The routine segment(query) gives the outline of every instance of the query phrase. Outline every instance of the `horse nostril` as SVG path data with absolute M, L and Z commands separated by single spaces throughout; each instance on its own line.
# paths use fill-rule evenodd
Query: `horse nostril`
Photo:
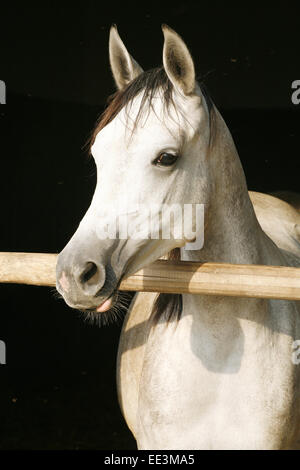
M 95 296 L 102 287 L 104 283 L 106 278 L 106 274 L 105 267 L 100 264 L 93 262 L 89 261 L 77 266 L 74 275 L 75 281 L 80 293 L 80 291 L 86 295 L 91 296 Z
M 98 280 L 99 277 L 98 268 L 96 264 L 92 262 L 88 262 L 84 270 L 81 274 L 80 276 L 80 280 L 81 284 L 86 284 L 91 283 L 95 284 Z M 91 281 L 93 282 L 88 282 Z

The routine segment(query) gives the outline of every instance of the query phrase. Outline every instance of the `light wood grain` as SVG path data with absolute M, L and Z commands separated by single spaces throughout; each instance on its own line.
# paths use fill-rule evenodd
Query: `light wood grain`
M 255 265 L 239 265 L 211 263 L 199 263 L 176 261 L 159 260 L 124 280 L 120 283 L 120 290 L 154 292 L 177 293 L 185 293 L 232 296 L 300 300 L 300 269 L 296 268 Z M 55 286 L 55 270 L 57 255 L 41 253 L 0 253 L 0 283 L 15 283 L 45 286 Z

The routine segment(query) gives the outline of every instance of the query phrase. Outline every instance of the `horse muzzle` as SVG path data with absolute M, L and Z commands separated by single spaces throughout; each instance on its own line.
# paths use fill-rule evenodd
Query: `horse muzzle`
M 89 253 L 87 253 L 83 250 L 78 250 L 74 256 L 74 250 L 69 250 L 67 246 L 60 254 L 58 258 L 56 270 L 56 286 L 57 290 L 62 296 L 67 304 L 72 308 L 80 310 L 103 312 L 107 311 L 113 306 L 114 300 L 118 285 L 118 280 L 110 263 L 97 260 Z

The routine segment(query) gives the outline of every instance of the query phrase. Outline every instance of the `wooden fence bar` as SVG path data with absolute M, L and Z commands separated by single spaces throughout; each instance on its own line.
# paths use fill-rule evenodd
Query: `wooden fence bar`
M 221 263 L 200 263 L 176 261 L 159 260 L 134 274 L 121 282 L 120 290 L 154 292 L 177 293 L 185 293 L 232 296 L 300 300 L 300 268 L 257 265 L 237 265 Z M 0 283 L 15 283 L 45 286 L 55 286 L 55 270 L 57 255 L 40 253 L 16 253 L 2 252 L 0 256 Z

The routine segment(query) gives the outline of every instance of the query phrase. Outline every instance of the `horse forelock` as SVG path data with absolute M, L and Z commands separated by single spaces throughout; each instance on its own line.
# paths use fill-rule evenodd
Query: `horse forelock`
M 175 109 L 175 104 L 173 100 L 173 86 L 162 66 L 142 73 L 131 82 L 123 89 L 116 92 L 109 97 L 107 101 L 107 107 L 97 120 L 96 125 L 88 142 L 88 149 L 90 150 L 96 138 L 97 134 L 117 116 L 121 110 L 131 104 L 138 95 L 142 94 L 140 105 L 133 124 L 133 132 L 138 124 L 144 110 L 146 109 L 149 111 L 152 107 L 152 102 L 155 95 L 160 92 L 164 109 L 168 110 L 171 104 Z
M 120 112 L 124 108 L 131 104 L 138 95 L 142 94 L 139 109 L 134 120 L 132 132 L 135 130 L 144 111 L 150 111 L 153 107 L 152 102 L 154 97 L 159 93 L 162 98 L 162 103 L 164 112 L 168 111 L 171 105 L 176 110 L 175 103 L 173 97 L 173 92 L 174 88 L 163 67 L 158 67 L 142 73 L 131 82 L 123 89 L 116 92 L 110 96 L 107 101 L 107 105 L 104 111 L 97 120 L 95 127 L 87 143 L 87 147 L 90 152 L 92 146 L 95 141 L 97 134 L 115 118 Z M 202 83 L 200 87 L 208 109 L 209 115 L 209 123 L 211 129 L 213 122 L 212 117 L 214 109 L 213 103 L 205 87 Z M 126 116 L 129 117 L 129 112 Z

